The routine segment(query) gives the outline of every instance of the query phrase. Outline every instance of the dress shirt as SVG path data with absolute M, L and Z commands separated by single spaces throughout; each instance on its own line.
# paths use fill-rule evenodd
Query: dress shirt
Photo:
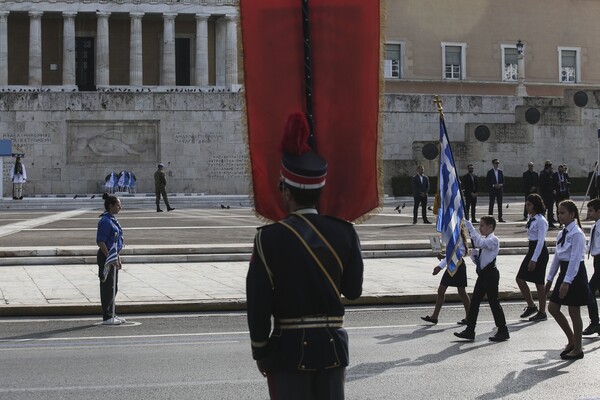
M 548 282 L 552 282 L 559 268 L 561 261 L 567 261 L 569 262 L 567 271 L 564 280 L 565 283 L 571 284 L 578 272 L 581 261 L 583 261 L 585 257 L 585 236 L 581 228 L 577 225 L 577 221 L 573 221 L 564 229 L 567 229 L 567 234 L 563 244 L 556 246 L 555 253 L 550 269 L 546 278 Z M 557 244 L 563 235 L 562 231 L 557 237 Z
M 527 232 L 528 240 L 533 241 L 537 240 L 537 244 L 533 254 L 531 258 L 531 261 L 537 262 L 538 258 L 541 253 L 543 246 L 544 246 L 546 234 L 548 230 L 548 223 L 544 216 L 540 214 L 536 214 L 530 218 L 530 222 L 528 222 L 529 228 L 528 226 Z
M 496 169 L 494 169 L 495 179 L 496 177 L 496 183 L 500 183 L 499 182 L 498 170 Z
M 478 254 L 480 269 L 484 268 L 497 257 L 499 250 L 499 241 L 493 232 L 484 237 L 478 232 L 476 230 L 470 221 L 465 220 L 465 224 L 468 229 L 475 248 L 479 249 L 479 254 Z
M 600 255 L 600 220 L 598 220 L 592 227 L 590 231 L 590 239 L 589 244 L 590 254 L 595 257 L 596 256 Z M 591 234 L 592 235 L 592 230 L 594 233 L 592 238 Z M 595 232 L 594 230 L 595 227 Z

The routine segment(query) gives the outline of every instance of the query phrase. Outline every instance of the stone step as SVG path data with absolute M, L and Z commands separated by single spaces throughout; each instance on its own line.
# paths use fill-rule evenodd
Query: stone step
M 251 249 L 249 248 L 245 251 L 229 252 L 209 252 L 203 253 L 135 254 L 131 253 L 122 255 L 124 264 L 149 263 L 185 263 L 250 261 Z M 0 257 L 0 266 L 63 265 L 83 264 L 96 265 L 96 256 L 95 255 L 50 255 L 7 257 Z M 422 257 L 429 258 L 435 258 L 430 249 L 380 249 L 378 250 L 362 250 L 363 257 L 369 259 L 400 258 Z M 500 250 L 500 255 L 513 255 L 526 254 L 527 247 L 505 247 Z M 553 249 L 549 249 L 552 254 Z

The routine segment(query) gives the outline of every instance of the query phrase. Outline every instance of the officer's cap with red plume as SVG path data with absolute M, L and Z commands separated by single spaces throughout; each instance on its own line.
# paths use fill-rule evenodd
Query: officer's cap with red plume
M 284 182 L 291 186 L 301 189 L 315 189 L 322 188 L 325 184 L 327 172 L 327 161 L 314 152 L 311 148 L 308 143 L 310 131 L 306 117 L 303 113 L 294 113 L 288 118 L 281 146 L 282 156 L 282 162 L 281 175 Z

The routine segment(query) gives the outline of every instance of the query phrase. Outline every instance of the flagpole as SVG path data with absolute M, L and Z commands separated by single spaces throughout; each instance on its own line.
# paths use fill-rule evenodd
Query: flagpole
M 445 123 L 442 104 L 444 102 L 440 99 L 439 95 L 435 95 L 433 102 L 437 105 L 437 109 L 439 113 L 440 119 L 444 129 L 444 134 L 448 143 L 450 143 L 447 133 L 447 129 Z M 460 182 L 459 178 L 455 164 L 455 158 L 454 158 L 451 146 L 449 144 L 448 148 L 450 152 L 452 159 L 452 166 L 456 175 L 456 179 Z M 462 191 L 459 183 L 459 191 L 461 202 L 464 211 L 465 207 L 465 204 Z M 438 184 L 439 187 L 439 181 Z
M 312 66 L 310 33 L 310 20 L 308 0 L 301 0 L 302 4 L 302 17 L 303 37 L 304 59 L 305 96 L 306 106 L 306 115 L 309 126 L 310 132 L 308 144 L 314 150 L 316 149 L 315 136 L 315 130 L 313 108 Z

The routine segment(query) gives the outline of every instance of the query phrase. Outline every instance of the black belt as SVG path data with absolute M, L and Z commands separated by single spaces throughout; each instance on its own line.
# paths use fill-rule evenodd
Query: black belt
M 316 328 L 341 328 L 343 325 L 343 316 L 305 316 L 307 317 L 291 318 L 281 318 L 275 320 L 275 328 L 284 329 L 293 329 Z

